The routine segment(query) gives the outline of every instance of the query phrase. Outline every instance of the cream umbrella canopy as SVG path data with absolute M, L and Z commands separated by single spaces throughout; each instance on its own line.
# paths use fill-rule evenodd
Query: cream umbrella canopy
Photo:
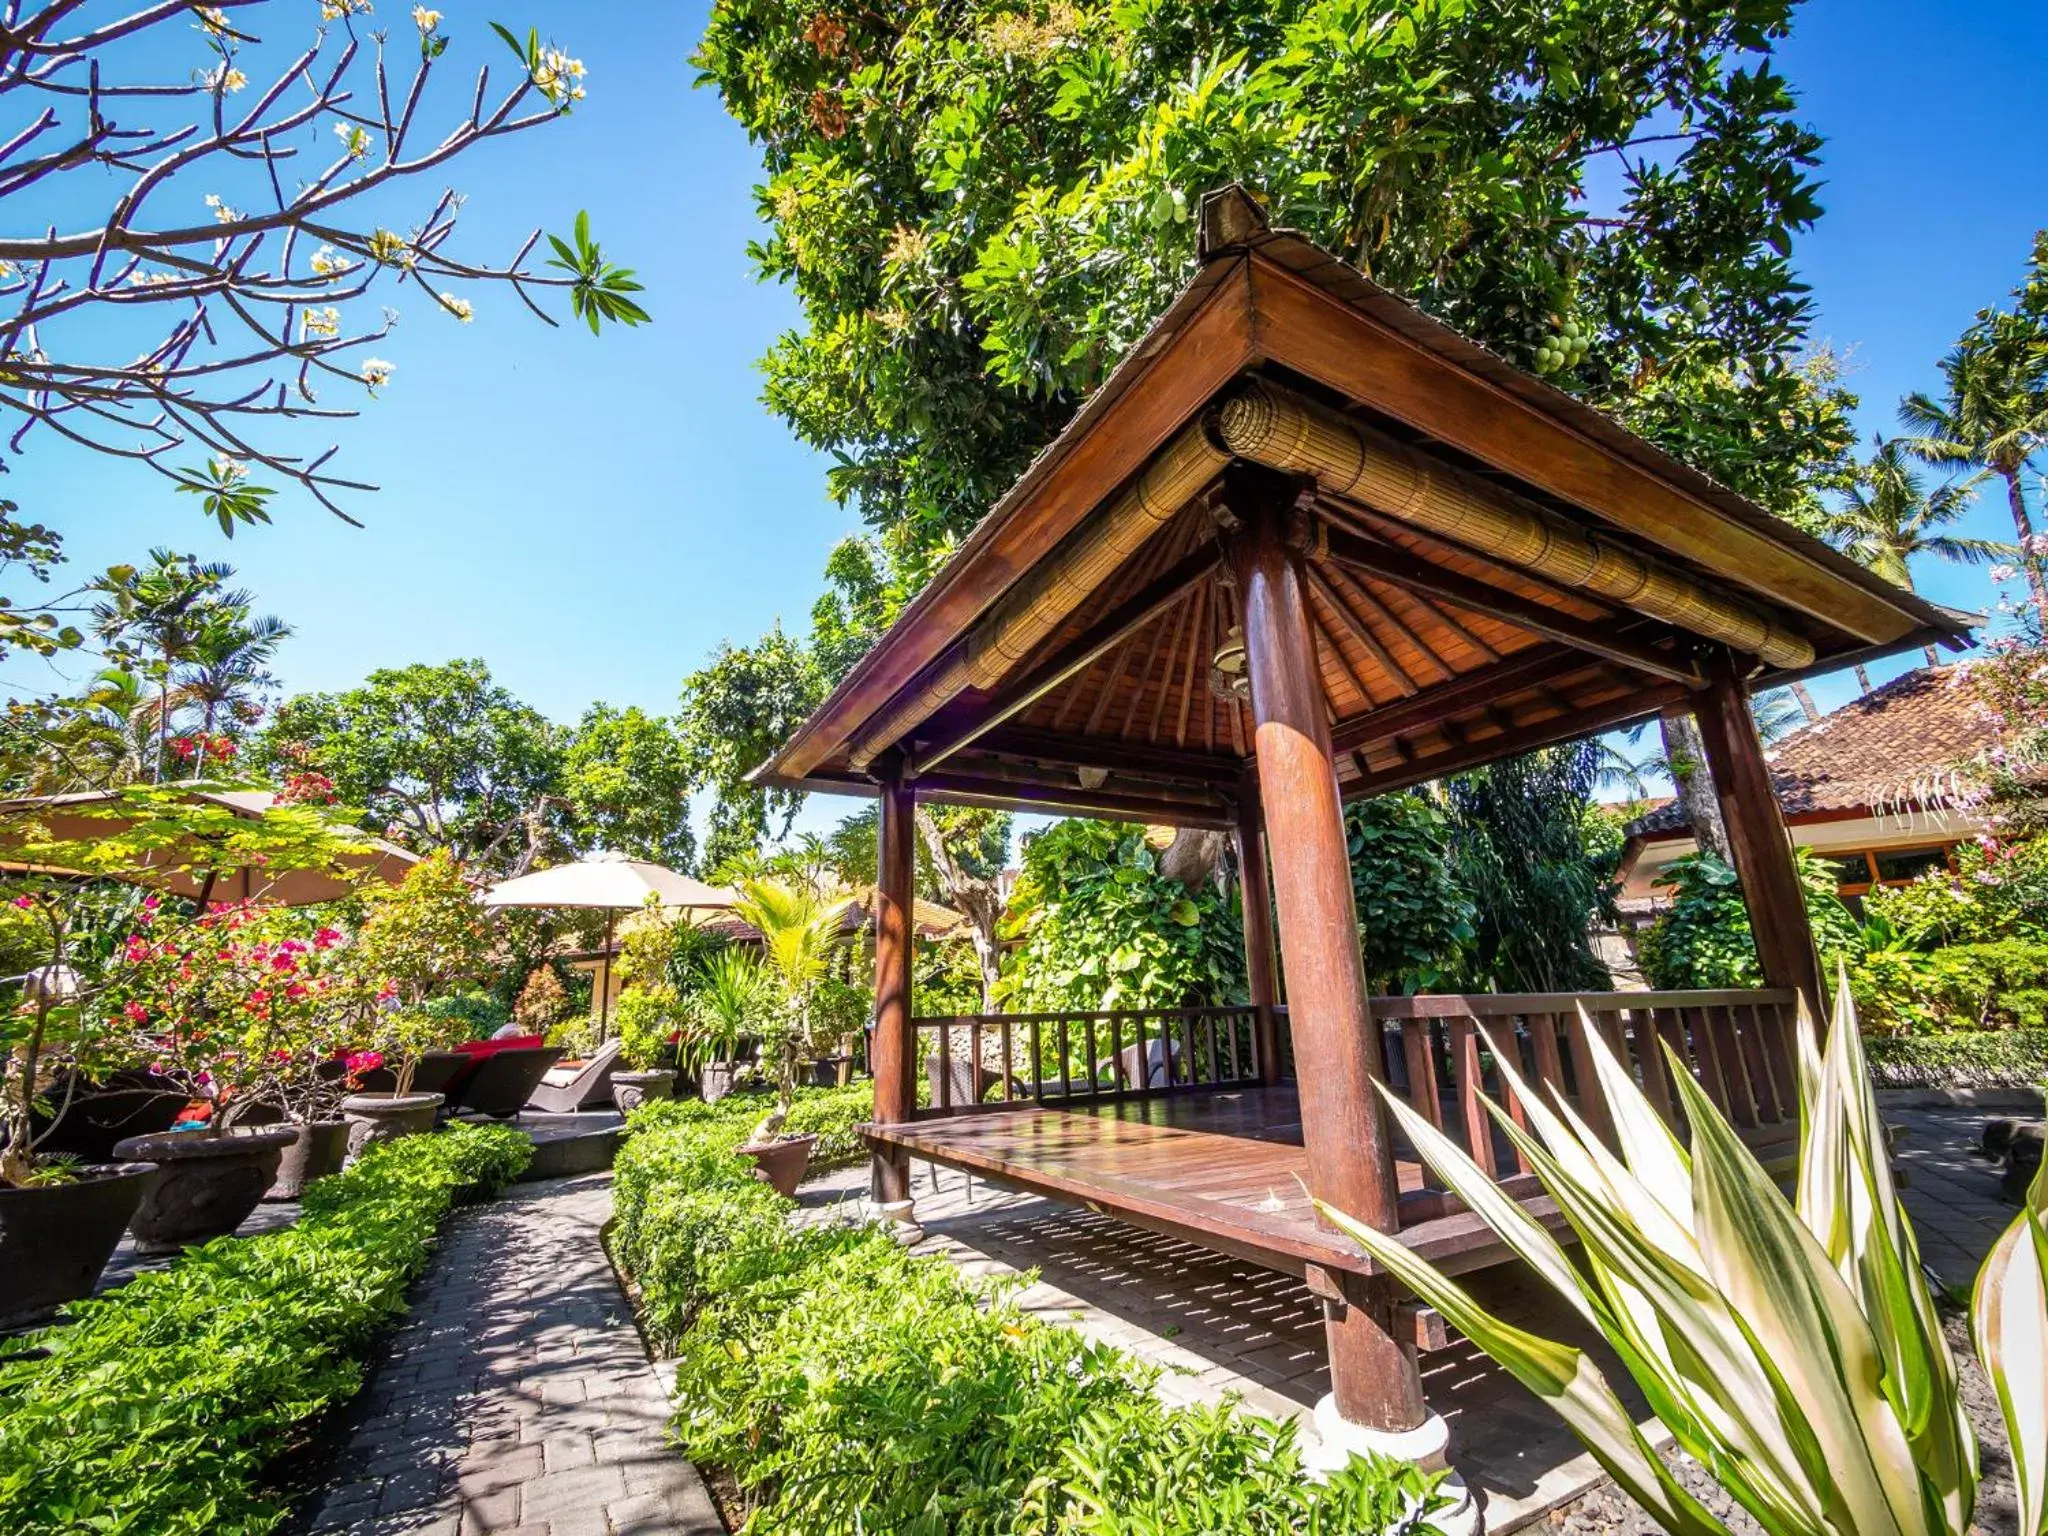
M 643 908 L 652 897 L 665 909 L 726 909 L 734 905 L 734 892 L 712 886 L 656 863 L 634 860 L 617 853 L 600 853 L 585 859 L 510 879 L 488 889 L 482 897 L 483 905 L 494 908 L 557 908 L 606 911 L 603 969 L 599 982 L 601 1030 L 608 1026 L 610 957 L 616 913 Z

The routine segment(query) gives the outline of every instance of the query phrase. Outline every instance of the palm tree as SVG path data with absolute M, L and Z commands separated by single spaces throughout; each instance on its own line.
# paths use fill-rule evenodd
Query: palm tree
M 235 572 L 225 563 L 207 562 L 160 547 L 150 550 L 146 564 L 133 568 L 117 567 L 87 586 L 101 597 L 90 609 L 95 632 L 117 657 L 133 635 L 151 657 L 160 694 L 153 779 L 161 781 L 168 740 L 174 669 L 186 654 L 204 622 L 210 604 Z
M 1906 449 L 1931 463 L 1974 467 L 2004 479 L 2023 566 L 2037 610 L 2048 620 L 2048 581 L 2021 480 L 2021 472 L 2048 439 L 2048 347 L 2043 346 L 2037 323 L 2024 315 L 1985 314 L 1939 365 L 1947 389 L 1940 400 L 1918 391 L 1903 398 L 1900 419 L 1915 435 L 1906 440 Z
M 246 607 L 221 600 L 207 606 L 184 656 L 185 674 L 179 692 L 202 711 L 200 751 L 194 765 L 194 777 L 203 777 L 205 753 L 223 711 L 233 713 L 252 705 L 273 679 L 268 669 L 279 645 L 293 633 L 290 626 L 274 616 L 249 617 Z
M 732 912 L 762 934 L 762 958 L 782 994 L 783 1016 L 769 1039 L 777 1051 L 778 1110 L 756 1131 L 753 1141 L 770 1140 L 777 1134 L 792 1105 L 800 1054 L 811 1046 L 812 1001 L 819 985 L 827 979 L 833 954 L 841 942 L 846 899 L 827 899 L 814 885 L 775 879 L 753 879 L 742 882 Z
M 1828 514 L 1827 539 L 1878 576 L 1911 591 L 1914 587 L 1909 561 L 1916 555 L 1929 555 L 1958 564 L 1984 564 L 1997 559 L 2013 559 L 2019 552 L 2015 545 L 1939 532 L 1959 519 L 1970 504 L 1984 472 L 1928 490 L 1906 455 L 1908 443 L 1877 437 L 1872 458 L 1859 467 L 1841 507 Z M 1864 692 L 1870 689 L 1866 670 L 1859 666 L 1856 671 Z M 1931 666 L 1939 661 L 1931 644 L 1924 651 Z

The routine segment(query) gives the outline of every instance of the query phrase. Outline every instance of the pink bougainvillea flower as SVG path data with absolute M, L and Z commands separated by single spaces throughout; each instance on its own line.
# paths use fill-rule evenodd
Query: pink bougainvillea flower
M 148 1011 L 140 1002 L 131 1000 L 124 1005 L 123 1012 L 130 1021 L 139 1024 L 146 1022 L 149 1017 Z
M 12 904 L 17 908 L 25 910 L 33 908 L 35 904 L 34 897 L 24 894 L 14 898 Z
M 316 931 L 313 940 L 315 948 L 323 950 L 330 948 L 340 942 L 342 935 L 339 931 L 331 927 L 322 927 Z

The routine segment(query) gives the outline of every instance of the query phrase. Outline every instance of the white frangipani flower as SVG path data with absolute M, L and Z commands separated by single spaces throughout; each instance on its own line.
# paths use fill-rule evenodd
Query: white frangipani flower
M 442 12 L 417 5 L 413 8 L 412 17 L 422 35 L 432 33 L 438 26 L 442 18 Z
M 469 300 L 444 292 L 438 295 L 442 307 L 464 323 L 469 323 L 473 318 L 473 307 Z
M 385 360 L 369 357 L 362 362 L 359 375 L 367 387 L 374 391 L 386 384 L 395 368 L 394 364 Z
M 333 338 L 339 334 L 341 319 L 340 311 L 331 305 L 323 308 L 308 308 L 302 316 L 302 327 L 307 336 Z

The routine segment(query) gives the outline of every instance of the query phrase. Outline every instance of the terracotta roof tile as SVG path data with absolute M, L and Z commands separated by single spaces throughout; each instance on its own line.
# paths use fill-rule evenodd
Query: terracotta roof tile
M 1881 806 L 1908 800 L 1921 802 L 1940 792 L 1949 768 L 1993 744 L 1993 731 L 1952 665 L 1919 668 L 1881 686 L 1781 739 L 1767 756 L 1779 798 L 1787 815 Z M 1636 820 L 1628 830 L 1635 837 L 1677 830 L 1684 823 L 1675 802 Z

